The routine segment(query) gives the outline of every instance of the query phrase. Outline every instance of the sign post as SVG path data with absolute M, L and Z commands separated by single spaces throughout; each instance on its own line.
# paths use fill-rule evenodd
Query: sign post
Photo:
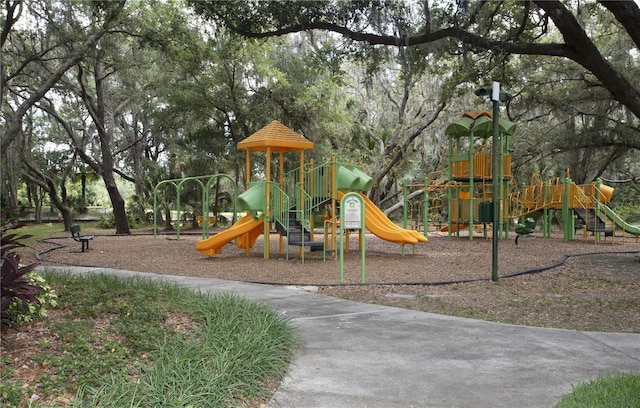
M 340 206 L 340 283 L 344 282 L 344 258 L 345 236 L 345 230 L 354 229 L 361 230 L 365 224 L 364 201 L 361 195 L 356 192 L 349 192 L 343 196 Z M 361 283 L 365 284 L 365 233 L 359 234 L 361 240 L 360 244 L 361 250 Z

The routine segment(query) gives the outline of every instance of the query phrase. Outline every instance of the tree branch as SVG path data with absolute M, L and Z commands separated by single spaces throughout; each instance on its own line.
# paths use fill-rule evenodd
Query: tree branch
M 556 43 L 519 43 L 489 39 L 466 31 L 457 27 L 450 27 L 432 32 L 426 32 L 413 36 L 400 37 L 354 31 L 342 26 L 333 23 L 323 22 L 312 22 L 303 25 L 298 24 L 270 31 L 260 32 L 251 32 L 242 30 L 228 23 L 228 28 L 240 35 L 251 38 L 263 39 L 273 37 L 315 29 L 331 31 L 355 41 L 367 43 L 371 45 L 404 46 L 416 46 L 434 42 L 449 38 L 457 39 L 474 46 L 485 49 L 500 49 L 506 52 L 515 54 L 532 55 L 564 56 L 569 58 L 575 54 L 566 44 Z
M 379 186 L 382 180 L 403 156 L 407 146 L 418 136 L 434 122 L 439 116 L 446 106 L 446 102 L 442 101 L 440 105 L 436 111 L 432 116 L 425 124 L 417 129 L 405 142 L 400 148 L 396 149 L 395 153 L 389 161 L 374 180 L 374 186 Z
M 116 168 L 113 168 L 113 171 L 117 174 L 119 175 L 126 180 L 130 182 L 135 183 L 135 179 L 132 177 L 126 174 L 120 170 Z
M 617 100 L 631 110 L 635 116 L 640 118 L 640 92 L 619 72 L 605 59 L 569 10 L 560 2 L 560 1 L 534 0 L 538 7 L 546 11 L 562 34 L 569 48 L 574 51 L 564 56 L 573 60 L 593 73 L 613 96 Z
M 245 29 L 236 25 L 218 11 L 212 11 L 212 15 L 238 34 L 252 38 L 265 38 L 316 29 L 334 32 L 354 41 L 375 45 L 400 46 L 415 46 L 447 39 L 455 39 L 472 46 L 491 51 L 500 51 L 513 54 L 528 55 L 541 55 L 563 57 L 574 61 L 593 73 L 617 101 L 629 108 L 640 119 L 640 91 L 604 58 L 573 15 L 560 0 L 531 0 L 539 9 L 545 12 L 544 21 L 550 17 L 563 36 L 565 43 L 547 43 L 521 42 L 506 40 L 495 40 L 475 34 L 455 25 L 435 31 L 425 30 L 419 34 L 410 36 L 400 36 L 377 34 L 353 30 L 337 23 L 317 20 L 298 22 L 271 30 L 257 32 Z M 640 44 L 640 8 L 634 1 L 611 1 L 599 0 L 618 20 L 628 31 L 636 44 Z
M 16 109 L 10 120 L 7 120 L 8 127 L 0 143 L 0 150 L 6 150 L 19 133 L 22 125 L 22 119 L 28 110 L 44 96 L 60 79 L 70 68 L 79 63 L 96 44 L 107 31 L 103 30 L 90 36 L 83 44 L 78 52 L 67 60 L 37 89 Z
M 50 104 L 45 105 L 41 103 L 36 106 L 54 118 L 65 130 L 68 135 L 71 139 L 73 146 L 75 150 L 80 156 L 83 162 L 90 166 L 97 174 L 100 174 L 100 165 L 90 157 L 86 153 L 82 145 L 75 135 L 74 131 L 70 124 L 61 117 Z
M 22 0 L 17 0 L 13 1 L 5 0 L 6 8 L 6 14 L 4 23 L 2 31 L 0 35 L 0 49 L 3 49 L 6 41 L 8 37 L 11 30 L 20 17 L 22 13 L 23 8 L 23 4 Z
M 625 29 L 638 48 L 640 49 L 640 8 L 637 2 L 633 1 L 623 1 L 597 0 L 600 4 L 609 10 Z

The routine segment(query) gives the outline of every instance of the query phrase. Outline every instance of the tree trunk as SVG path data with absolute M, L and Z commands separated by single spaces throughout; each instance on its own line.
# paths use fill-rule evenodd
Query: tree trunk
M 165 208 L 165 230 L 173 230 L 173 228 L 171 222 L 172 220 L 171 215 L 171 211 L 168 205 Z
M 88 212 L 87 209 L 86 189 L 87 183 L 87 176 L 84 170 L 85 169 L 81 169 L 81 207 L 80 211 L 82 214 L 86 214 Z
M 404 208 L 404 196 L 403 199 L 399 200 L 398 202 L 387 209 L 384 212 L 385 215 L 388 216 L 396 211 L 401 209 Z M 420 189 L 422 190 L 417 190 L 409 194 L 407 197 L 408 200 L 412 199 L 424 193 L 424 190 Z
M 145 142 L 147 133 L 145 128 L 146 124 L 143 125 L 143 136 L 139 138 L 136 138 L 137 122 L 134 121 L 133 126 L 133 145 L 132 149 L 134 177 L 135 181 L 135 191 L 141 203 L 144 203 L 148 196 L 148 192 L 145 191 L 144 180 L 144 167 L 143 162 L 146 144 Z M 146 193 L 147 197 L 144 197 Z
M 130 231 L 127 216 L 126 217 L 125 201 L 122 197 L 119 191 L 114 182 L 107 184 L 107 181 L 105 179 L 105 185 L 110 198 L 113 210 L 116 230 L 116 234 L 130 234 Z
M 23 177 L 45 190 L 49 197 L 52 204 L 61 214 L 63 219 L 65 231 L 70 231 L 70 228 L 73 221 L 71 210 L 63 198 L 58 195 L 54 180 L 44 174 L 28 162 L 25 156 L 25 163 L 34 174 L 24 172 Z
M 10 208 L 18 208 L 19 206 L 17 196 L 17 177 L 15 169 L 17 168 L 15 156 L 13 147 L 9 146 L 4 152 L 6 166 L 4 170 L 6 171 L 6 177 L 2 178 L 7 181 L 3 185 L 3 196 L 6 201 L 7 206 Z
M 34 219 L 35 223 L 40 224 L 42 223 L 42 209 L 43 205 L 44 197 L 46 193 L 43 189 L 36 184 L 25 179 L 26 186 L 27 198 L 27 207 L 34 207 Z
M 105 98 L 105 85 L 107 77 L 105 67 L 102 61 L 99 58 L 95 63 L 93 72 L 95 87 L 95 99 L 88 95 L 83 79 L 84 74 L 81 68 L 79 72 L 79 82 L 81 86 L 82 94 L 82 98 L 89 112 L 96 127 L 99 139 L 100 149 L 102 160 L 99 166 L 99 170 L 110 198 L 112 206 L 116 229 L 116 234 L 130 234 L 130 229 L 125 208 L 125 202 L 118 190 L 114 176 L 114 159 L 112 150 L 114 122 L 114 111 L 109 111 L 109 122 L 107 119 L 107 108 Z M 81 152 L 84 161 L 86 159 Z
M 37 199 L 34 206 L 35 210 L 34 219 L 37 224 L 41 224 L 42 222 L 42 204 L 40 199 Z
M 148 193 L 145 189 L 144 180 L 144 165 L 143 161 L 145 156 L 146 143 L 148 132 L 146 128 L 147 124 L 138 120 L 137 115 L 131 114 L 132 118 L 130 124 L 121 116 L 119 123 L 120 128 L 126 138 L 133 165 L 133 180 L 135 188 L 135 195 L 139 197 L 139 201 L 140 205 L 144 205 L 145 200 L 149 198 Z

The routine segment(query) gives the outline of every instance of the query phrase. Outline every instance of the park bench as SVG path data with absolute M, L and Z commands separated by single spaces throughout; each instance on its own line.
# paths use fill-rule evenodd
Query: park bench
M 75 241 L 80 242 L 82 246 L 81 250 L 84 252 L 86 247 L 86 250 L 89 250 L 89 241 L 93 239 L 93 235 L 81 235 L 81 229 L 80 225 L 76 224 L 75 224 L 71 226 L 71 231 L 72 237 Z

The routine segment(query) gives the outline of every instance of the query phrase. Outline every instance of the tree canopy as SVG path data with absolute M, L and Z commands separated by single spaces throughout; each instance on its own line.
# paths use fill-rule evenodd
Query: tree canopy
M 596 177 L 633 180 L 639 185 L 640 115 L 640 12 L 637 1 L 534 1 L 512 2 L 462 1 L 292 1 L 86 1 L 10 0 L 3 2 L 0 66 L 2 206 L 15 206 L 20 201 L 41 206 L 45 194 L 69 224 L 88 204 L 87 181 L 101 179 L 115 213 L 117 232 L 128 233 L 130 216 L 144 217 L 152 200 L 153 186 L 163 179 L 218 173 L 231 173 L 239 186 L 245 185 L 245 156 L 236 150 L 237 143 L 275 118 L 314 142 L 311 158 L 318 162 L 335 156 L 342 161 L 360 162 L 376 182 L 369 195 L 378 203 L 394 197 L 404 179 L 420 180 L 443 167 L 442 150 L 447 142 L 442 130 L 465 110 L 486 109 L 488 104 L 473 94 L 474 88 L 497 80 L 515 96 L 505 107 L 505 114 L 519 126 L 510 145 L 514 159 L 514 173 L 524 179 L 533 172 L 556 177 L 569 167 L 576 182 L 589 182 Z M 122 182 L 134 185 L 135 194 L 127 203 L 119 188 Z M 164 215 L 169 226 L 172 195 L 163 193 Z M 196 209 L 199 195 L 194 189 L 184 198 Z M 263 158 L 251 162 L 260 168 Z
M 636 52 L 640 46 L 640 8 L 636 2 L 602 0 L 595 2 L 569 2 L 573 9 L 560 0 L 538 0 L 512 3 L 505 2 L 467 1 L 431 3 L 427 0 L 412 2 L 394 1 L 372 1 L 352 2 L 330 1 L 289 1 L 269 2 L 236 0 L 226 1 L 193 2 L 197 11 L 241 35 L 253 38 L 265 38 L 316 29 L 332 31 L 354 41 L 375 45 L 402 47 L 417 47 L 432 43 L 450 40 L 449 46 L 470 51 L 477 49 L 501 53 L 562 57 L 576 62 L 591 72 L 614 97 L 640 118 L 640 84 L 634 82 L 607 60 L 598 47 L 595 40 L 585 30 L 581 19 L 599 5 L 611 13 L 617 28 L 624 30 L 634 43 Z

